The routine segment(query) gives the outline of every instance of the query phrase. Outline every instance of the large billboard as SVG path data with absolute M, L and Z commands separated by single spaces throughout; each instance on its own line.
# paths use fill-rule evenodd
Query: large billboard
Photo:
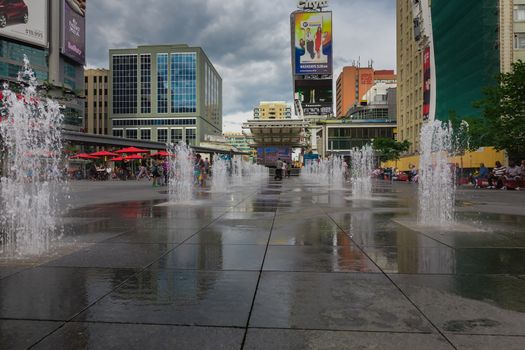
M 301 103 L 304 115 L 328 115 L 333 113 L 333 92 L 332 79 L 323 79 L 321 80 L 295 80 L 295 96 Z
M 426 120 L 428 119 L 430 114 L 431 92 L 431 58 L 430 47 L 426 47 L 424 51 L 423 62 L 423 74 L 424 78 L 423 85 L 423 119 Z
M 257 150 L 257 164 L 269 166 L 275 166 L 276 161 L 280 158 L 281 160 L 285 161 L 290 164 L 292 160 L 292 149 L 288 147 L 259 147 Z
M 296 75 L 323 74 L 332 74 L 332 61 L 333 57 L 332 48 L 332 12 L 297 12 L 292 14 L 294 57 L 294 71 Z
M 0 12 L 0 36 L 3 36 L 22 41 L 38 46 L 47 47 L 48 43 L 48 0 L 7 0 L 1 1 Z
M 82 13 L 84 12 L 78 4 L 75 1 L 67 0 L 63 2 L 64 6 L 63 13 L 63 19 L 62 52 L 63 54 L 79 63 L 84 64 L 85 62 L 85 19 Z

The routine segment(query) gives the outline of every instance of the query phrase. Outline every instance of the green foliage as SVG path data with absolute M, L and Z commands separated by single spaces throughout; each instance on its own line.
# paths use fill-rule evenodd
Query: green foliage
M 525 153 L 525 63 L 521 61 L 512 64 L 512 72 L 501 74 L 497 77 L 498 85 L 484 89 L 485 98 L 474 103 L 475 107 L 480 109 L 482 117 L 477 119 L 473 118 L 466 120 L 469 124 L 470 148 L 474 149 L 484 146 L 493 146 L 498 150 L 506 150 L 510 155 Z
M 398 160 L 403 152 L 407 152 L 411 144 L 410 142 L 406 140 L 402 142 L 397 142 L 396 140 L 388 138 L 379 138 L 373 140 L 373 148 L 378 154 L 381 162 L 391 161 Z

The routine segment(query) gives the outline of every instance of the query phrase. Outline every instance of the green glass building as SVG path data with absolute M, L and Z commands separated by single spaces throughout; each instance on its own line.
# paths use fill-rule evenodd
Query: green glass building
M 483 89 L 496 83 L 496 77 L 500 71 L 499 30 L 498 32 L 499 21 L 498 0 L 464 0 L 460 1 L 440 0 L 432 0 L 431 5 L 433 38 L 436 76 L 436 119 L 447 120 L 452 111 L 460 117 L 480 116 L 480 111 L 472 106 L 474 102 L 483 98 Z

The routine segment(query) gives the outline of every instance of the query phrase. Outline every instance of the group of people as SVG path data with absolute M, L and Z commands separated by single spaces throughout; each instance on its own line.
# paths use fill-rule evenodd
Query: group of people
M 503 166 L 500 161 L 495 161 L 495 166 L 491 171 L 486 167 L 484 163 L 481 163 L 477 175 L 472 177 L 472 182 L 476 188 L 482 188 L 484 181 L 487 181 L 489 189 L 511 189 L 520 190 L 520 186 L 525 180 L 525 159 L 519 164 L 513 160 L 510 160 L 508 167 Z
M 276 161 L 276 166 L 274 179 L 277 180 L 282 180 L 284 176 L 288 178 L 290 177 L 291 173 L 291 165 L 284 161 L 280 158 Z

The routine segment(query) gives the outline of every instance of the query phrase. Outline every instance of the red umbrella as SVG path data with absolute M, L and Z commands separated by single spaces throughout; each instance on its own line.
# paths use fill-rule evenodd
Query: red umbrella
M 144 158 L 140 155 L 136 154 L 135 155 L 131 155 L 123 157 L 123 159 L 128 160 L 137 160 L 142 159 Z
M 141 149 L 134 147 L 127 147 L 129 148 L 124 148 L 115 152 L 115 153 L 122 154 L 131 154 L 144 153 L 148 153 L 151 151 L 147 150 Z
M 163 157 L 174 156 L 174 154 L 172 154 L 166 151 L 160 151 L 156 153 L 151 155 L 151 157 Z
M 117 156 L 119 155 L 116 153 L 105 151 L 99 151 L 97 152 L 89 154 L 92 156 L 99 157 Z
M 110 161 L 121 161 L 125 160 L 121 157 L 117 157 L 110 159 Z
M 70 159 L 97 159 L 98 157 L 90 155 L 91 154 L 81 153 L 70 157 Z

